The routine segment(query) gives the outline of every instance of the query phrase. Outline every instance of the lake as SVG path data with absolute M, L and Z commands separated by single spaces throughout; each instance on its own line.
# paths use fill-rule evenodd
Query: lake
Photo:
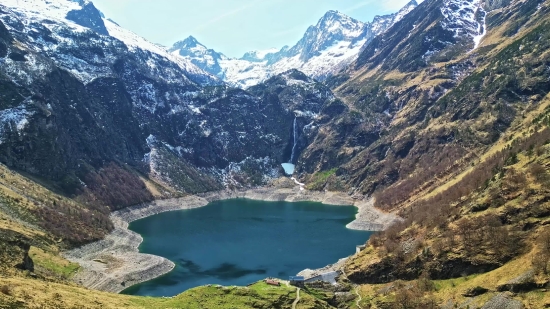
M 149 296 L 174 296 L 188 289 L 206 284 L 235 285 L 243 286 L 268 277 L 276 277 L 285 279 L 307 268 L 315 269 L 334 263 L 339 259 L 354 254 L 356 245 L 365 244 L 372 232 L 349 230 L 344 226 L 355 219 L 357 208 L 352 206 L 332 206 L 309 202 L 267 202 L 242 199 L 235 199 L 214 202 L 201 208 L 163 213 L 130 223 L 129 228 L 143 236 L 144 240 L 140 247 L 140 252 L 162 256 L 174 262 L 177 266 L 169 273 L 156 279 L 127 288 L 122 294 Z

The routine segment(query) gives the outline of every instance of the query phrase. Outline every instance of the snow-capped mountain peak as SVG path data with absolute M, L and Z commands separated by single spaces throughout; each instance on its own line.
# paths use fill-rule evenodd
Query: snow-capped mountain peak
M 268 57 L 269 59 L 269 55 L 272 55 L 277 53 L 281 51 L 280 50 L 276 48 L 270 48 L 272 49 L 250 51 L 244 54 L 240 59 L 240 60 L 244 60 L 254 62 L 261 62 L 267 60 Z
M 362 31 L 366 24 L 362 22 L 352 18 L 338 11 L 331 10 L 326 13 L 318 22 L 315 28 L 322 30 L 326 32 L 347 34 L 351 36 L 356 35 L 360 35 L 355 31 Z
M 239 59 L 229 59 L 213 50 L 209 49 L 191 37 L 174 45 L 170 50 L 174 54 L 185 58 L 206 71 L 217 76 L 233 86 L 245 88 L 255 85 L 273 76 L 293 69 L 297 69 L 314 78 L 322 80 L 334 73 L 340 68 L 356 59 L 362 48 L 376 36 L 384 32 L 416 7 L 418 3 L 412 0 L 398 12 L 394 14 L 376 17 L 373 22 L 367 23 L 357 20 L 333 9 L 325 13 L 316 24 L 309 27 L 302 38 L 294 46 L 262 51 L 252 51 L 247 53 Z
M 175 56 L 179 56 L 189 61 L 203 70 L 222 79 L 224 78 L 222 70 L 218 62 L 228 58 L 226 56 L 211 49 L 209 49 L 198 41 L 194 36 L 190 36 L 185 39 L 174 44 L 168 51 Z
M 418 6 L 418 2 L 414 0 L 412 0 L 404 6 L 401 10 L 396 13 L 393 22 L 395 23 L 401 20 L 406 15 L 409 13 Z
M 289 52 L 290 56 L 294 56 L 299 55 L 301 60 L 305 62 L 314 57 L 319 55 L 323 51 L 339 42 L 345 41 L 351 44 L 361 40 L 368 35 L 368 24 L 362 22 L 352 18 L 337 11 L 328 11 L 318 22 L 315 26 L 309 27 L 304 36 Z
M 173 45 L 172 49 L 197 49 L 195 48 L 207 50 L 206 46 L 205 46 L 198 42 L 198 41 L 195 37 L 191 36 L 190 36 L 185 39 L 181 41 L 177 42 Z

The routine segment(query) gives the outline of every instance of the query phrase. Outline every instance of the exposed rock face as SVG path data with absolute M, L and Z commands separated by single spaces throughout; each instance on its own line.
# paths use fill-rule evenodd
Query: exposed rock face
M 511 2 L 511 0 L 485 0 L 484 2 L 484 6 L 485 10 L 490 11 L 502 8 L 508 6 Z
M 518 300 L 512 298 L 511 296 L 504 293 L 500 293 L 490 299 L 486 304 L 481 307 L 481 309 L 520 309 L 524 308 L 523 304 Z
M 196 67 L 162 50 L 105 20 L 110 36 L 100 35 L 94 30 L 84 30 L 64 19 L 44 23 L 32 22 L 27 25 L 20 19 L 26 16 L 31 20 L 45 18 L 18 8 L 1 7 L 4 13 L 0 17 L 8 27 L 0 28 L 1 42 L 9 52 L 23 55 L 18 61 L 6 57 L 0 71 L 0 81 L 4 84 L 0 132 L 0 160 L 11 167 L 45 177 L 69 193 L 82 191 L 87 174 L 114 162 L 126 164 L 179 191 L 196 193 L 219 189 L 225 186 L 261 185 L 281 174 L 280 164 L 289 161 L 292 147 L 297 154 L 310 143 L 316 127 L 315 122 L 323 107 L 336 101 L 332 91 L 297 71 L 289 71 L 248 92 L 217 84 L 213 78 Z M 17 48 L 9 39 L 12 35 L 20 42 Z M 198 46 L 196 41 L 190 40 L 181 44 Z M 294 136 L 300 139 L 294 148 Z
M 66 18 L 84 27 L 91 29 L 96 32 L 103 35 L 109 35 L 109 34 L 102 19 L 101 13 L 96 9 L 93 3 L 86 1 L 81 1 L 82 9 L 78 10 L 73 10 L 67 13 Z
M 499 285 L 497 288 L 498 291 L 503 292 L 509 291 L 514 293 L 527 292 L 537 288 L 537 285 L 535 281 L 535 271 L 531 270 L 509 281 L 504 284 Z

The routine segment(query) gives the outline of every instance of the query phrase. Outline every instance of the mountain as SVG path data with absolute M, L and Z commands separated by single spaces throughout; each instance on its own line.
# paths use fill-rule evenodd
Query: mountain
M 176 43 L 167 51 L 175 55 L 180 56 L 194 64 L 198 67 L 210 73 L 223 79 L 223 70 L 219 64 L 221 60 L 228 59 L 222 54 L 218 53 L 212 49 L 208 49 L 197 41 L 194 37 L 191 36 L 184 40 Z
M 304 306 L 314 308 L 543 308 L 549 306 L 550 257 L 550 0 L 425 0 L 411 11 L 362 25 L 336 12 L 329 12 L 295 47 L 247 53 L 242 59 L 227 59 L 190 38 L 171 51 L 150 43 L 105 18 L 89 1 L 38 0 L 0 0 L 0 257 L 0 304 L 10 307 L 90 307 L 95 308 L 194 307 L 262 308 Z M 300 301 L 294 288 L 255 284 L 247 288 L 206 286 L 164 299 L 113 295 L 76 287 L 72 276 L 79 266 L 66 260 L 60 251 L 104 238 L 114 228 L 110 212 L 159 199 L 169 199 L 210 191 L 239 189 L 258 186 L 275 187 L 309 196 L 309 191 L 346 192 L 363 210 L 375 207 L 402 218 L 387 230 L 372 235 L 363 250 L 331 267 L 341 271 L 337 286 L 316 283 L 300 290 Z M 268 63 L 283 63 L 292 53 L 299 63 L 310 63 L 340 41 L 360 39 L 365 30 L 374 35 L 342 69 L 320 82 L 295 68 L 278 74 L 262 71 Z M 196 54 L 198 65 L 210 65 L 206 58 L 218 61 L 225 75 L 224 63 L 238 62 L 250 68 L 247 89 L 233 88 L 191 62 Z M 282 163 L 295 163 L 295 178 L 306 190 L 283 176 Z M 110 255 L 94 261 L 99 271 L 121 263 Z M 266 75 L 263 82 L 254 82 L 260 72 Z M 179 56 L 182 49 L 190 50 L 186 57 Z M 328 25 L 343 27 L 326 32 Z M 316 33 L 324 39 L 312 40 Z
M 382 16 L 376 16 L 372 23 L 364 23 L 336 11 L 329 11 L 320 19 L 316 25 L 309 27 L 301 40 L 291 48 L 286 46 L 279 50 L 275 49 L 249 52 L 239 59 L 232 59 L 210 49 L 199 43 L 192 37 L 177 43 L 169 51 L 179 55 L 208 72 L 236 87 L 246 88 L 257 84 L 274 75 L 293 69 L 297 69 L 318 80 L 322 81 L 356 59 L 363 47 L 375 37 L 381 34 L 415 8 L 418 4 L 413 0 L 396 13 Z
M 348 260 L 344 269 L 347 278 L 361 286 L 356 290 L 370 290 L 361 296 L 370 299 L 364 306 L 371 306 L 422 308 L 531 308 L 543 308 L 548 302 L 548 298 L 531 304 L 523 298 L 541 291 L 536 286 L 548 280 L 549 247 L 545 244 L 550 235 L 547 226 L 550 205 L 547 190 L 549 138 L 548 117 L 550 86 L 549 54 L 550 2 L 541 0 L 519 1 L 484 1 L 426 0 L 400 21 L 366 45 L 355 61 L 343 71 L 325 81 L 349 109 L 321 127 L 313 143 L 304 150 L 297 163 L 297 171 L 303 182 L 318 190 L 342 190 L 357 196 L 372 195 L 375 207 L 399 214 L 404 220 L 368 242 L 365 250 Z M 441 288 L 443 284 L 451 284 L 452 288 Z M 514 289 L 518 294 L 506 294 Z
M 65 193 L 80 195 L 91 187 L 98 172 L 111 166 L 127 166 L 146 174 L 164 187 L 180 192 L 202 192 L 220 188 L 263 184 L 283 173 L 280 164 L 289 161 L 294 143 L 293 128 L 313 127 L 315 117 L 322 113 L 323 105 L 337 100 L 330 90 L 299 72 L 292 70 L 275 76 L 260 87 L 247 91 L 230 88 L 186 59 L 168 52 L 102 17 L 89 1 L 74 2 L 63 0 L 33 1 L 26 2 L 2 0 L 0 20 L 5 27 L 5 38 L 2 44 L 5 53 L 0 71 L 4 97 L 0 114 L 0 160 L 8 166 L 43 178 Z M 192 37 L 179 44 L 192 52 L 217 59 L 223 57 L 203 47 Z M 306 143 L 304 134 L 297 149 L 303 149 Z M 72 20 L 78 15 L 78 24 Z

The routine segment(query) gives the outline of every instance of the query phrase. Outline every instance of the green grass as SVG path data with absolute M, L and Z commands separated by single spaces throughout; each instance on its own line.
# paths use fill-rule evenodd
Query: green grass
M 456 287 L 461 285 L 466 282 L 479 276 L 478 274 L 474 274 L 476 275 L 471 275 L 469 276 L 451 279 L 443 280 L 434 280 L 433 282 L 437 291 L 455 288 Z
M 81 287 L 49 282 L 22 277 L 0 278 L 0 287 L 7 286 L 9 290 L 8 294 L 0 293 L 0 304 L 18 303 L 21 308 L 88 308 L 92 309 L 127 308 L 156 308 L 160 309 L 167 308 L 204 309 L 208 308 L 229 309 L 291 309 L 296 296 L 296 288 L 284 285 L 279 287 L 268 285 L 262 282 L 257 283 L 249 287 L 232 287 L 204 286 L 195 288 L 173 297 L 144 297 L 123 295 L 89 290 Z M 296 309 L 328 309 L 332 308 L 326 303 L 319 300 L 302 290 L 299 295 L 301 299 L 297 305 Z
M 29 251 L 29 255 L 34 263 L 35 267 L 40 267 L 52 273 L 57 276 L 67 279 L 71 278 L 78 270 L 80 267 L 78 264 L 68 261 L 57 255 L 43 250 L 35 247 L 31 247 Z
M 175 297 L 166 299 L 152 298 L 135 298 L 131 300 L 131 304 L 139 307 L 156 308 L 190 308 L 188 309 L 211 308 L 227 309 L 234 308 L 291 308 L 292 304 L 296 297 L 295 288 L 282 285 L 281 287 L 267 285 L 263 282 L 259 282 L 249 287 L 230 287 L 208 286 L 200 287 L 189 290 Z
M 336 168 L 326 171 L 319 172 L 313 175 L 307 187 L 311 190 L 321 190 L 326 183 L 329 177 L 335 174 L 337 170 Z

